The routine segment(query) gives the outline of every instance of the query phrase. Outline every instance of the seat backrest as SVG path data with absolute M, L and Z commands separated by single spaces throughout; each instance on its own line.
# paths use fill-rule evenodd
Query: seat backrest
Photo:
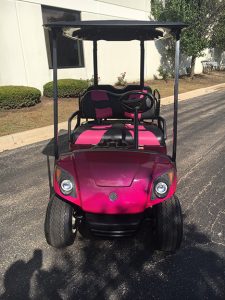
M 136 84 L 130 85 L 125 86 L 127 87 L 121 88 L 117 88 L 111 85 L 102 84 L 102 85 L 91 86 L 85 91 L 96 90 L 106 90 L 106 91 L 118 94 L 122 94 L 127 92 L 129 91 L 138 90 L 142 90 L 141 86 Z M 149 86 L 145 86 L 144 89 L 148 91 L 148 92 L 152 94 L 152 90 Z
M 90 118 L 97 119 L 114 117 L 115 115 L 119 114 L 120 110 L 119 96 L 105 90 L 94 90 L 94 89 L 86 92 L 83 96 L 80 103 L 81 107 L 80 106 L 81 116 L 84 118 Z M 114 106 L 114 113 L 112 107 L 112 106 Z M 117 108 L 115 112 L 115 107 Z
M 151 88 L 147 87 L 143 89 L 140 88 L 140 85 L 129 85 L 123 89 L 117 89 L 112 86 L 108 85 L 99 85 L 95 87 L 90 87 L 82 97 L 80 103 L 81 118 L 86 118 L 101 119 L 105 118 L 128 119 L 133 118 L 133 115 L 125 113 L 122 109 L 120 99 L 123 93 L 130 91 L 142 91 L 150 93 L 152 92 Z M 155 116 L 156 108 L 156 104 L 152 109 L 139 115 L 139 119 L 144 118 L 146 119 Z

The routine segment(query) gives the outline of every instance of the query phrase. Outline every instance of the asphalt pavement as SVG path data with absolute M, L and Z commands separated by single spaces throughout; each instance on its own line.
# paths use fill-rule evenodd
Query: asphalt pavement
M 184 219 L 184 237 L 181 249 L 176 254 L 170 255 L 154 251 L 151 239 L 146 232 L 142 232 L 135 238 L 112 240 L 104 240 L 92 238 L 86 239 L 79 234 L 74 245 L 64 250 L 56 250 L 47 245 L 44 236 L 43 226 L 51 183 L 51 176 L 53 165 L 52 142 L 48 141 L 1 153 L 0 158 L 0 232 L 1 236 L 0 251 L 0 299 L 148 299 L 225 299 L 225 134 L 225 91 L 219 91 L 215 93 L 189 100 L 180 102 L 177 164 L 179 180 L 177 194 L 182 204 Z M 171 148 L 172 106 L 168 105 L 162 108 L 162 114 L 167 120 L 169 131 L 168 143 Z M 67 139 L 62 135 L 60 141 L 62 145 Z

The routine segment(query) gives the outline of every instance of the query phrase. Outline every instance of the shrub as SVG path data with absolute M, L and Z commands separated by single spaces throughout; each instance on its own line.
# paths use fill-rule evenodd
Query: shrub
M 26 107 L 32 106 L 40 102 L 41 92 L 37 89 L 32 87 L 22 86 L 0 86 L 0 109 L 10 109 Z
M 93 86 L 94 84 L 94 76 L 92 75 L 91 79 L 87 79 L 88 85 L 89 86 Z M 100 77 L 98 77 L 98 84 L 101 80 Z
M 89 84 L 90 83 L 86 80 L 66 79 L 62 79 L 58 80 L 58 97 L 64 98 L 69 97 L 76 97 L 86 89 L 88 88 Z M 53 81 L 46 83 L 43 88 L 43 92 L 44 96 L 49 97 L 53 97 Z
M 120 74 L 121 75 L 117 77 L 117 82 L 114 84 L 117 86 L 125 86 L 127 83 L 126 79 L 125 81 L 126 72 L 124 72 Z

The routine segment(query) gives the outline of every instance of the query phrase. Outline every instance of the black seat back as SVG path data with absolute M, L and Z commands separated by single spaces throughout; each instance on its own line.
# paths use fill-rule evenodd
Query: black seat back
M 92 86 L 88 88 L 81 98 L 80 105 L 81 117 L 84 118 L 100 119 L 107 118 L 124 119 L 128 119 L 133 118 L 131 114 L 127 115 L 124 111 L 121 106 L 120 99 L 123 94 L 129 91 L 143 91 L 148 93 L 152 93 L 151 88 L 147 86 L 141 89 L 140 85 L 129 85 L 123 89 L 119 89 L 114 87 L 110 85 L 99 85 L 97 86 Z M 157 109 L 157 99 L 155 99 L 155 104 L 149 111 L 142 114 L 140 118 L 146 118 L 144 119 L 155 117 Z

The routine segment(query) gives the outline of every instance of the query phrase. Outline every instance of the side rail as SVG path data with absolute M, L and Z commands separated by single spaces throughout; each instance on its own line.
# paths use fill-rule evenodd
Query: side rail
M 72 121 L 76 116 L 77 118 L 77 123 L 75 127 L 76 129 L 79 125 L 80 127 L 80 111 L 77 111 L 75 112 L 69 117 L 68 122 L 68 141 L 71 142 L 71 125 Z
M 156 117 L 151 119 L 153 120 L 157 120 L 158 122 L 158 126 L 163 132 L 163 136 L 165 141 L 167 138 L 167 130 L 166 121 L 163 117 L 159 116 Z
M 159 117 L 160 114 L 160 107 L 161 97 L 159 92 L 156 88 L 153 92 L 153 95 L 156 100 L 157 104 L 156 113 Z
M 159 116 L 158 119 L 158 127 L 162 129 L 163 131 L 164 136 L 164 140 L 168 139 L 167 138 L 167 128 L 165 119 L 163 117 Z

